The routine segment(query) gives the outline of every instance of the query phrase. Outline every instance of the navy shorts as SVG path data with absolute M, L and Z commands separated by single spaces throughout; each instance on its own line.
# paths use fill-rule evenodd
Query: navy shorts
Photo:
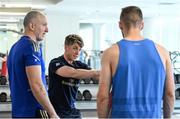
M 50 118 L 50 117 L 47 112 L 46 110 L 38 109 L 37 108 L 36 112 L 35 116 L 36 114 L 36 118 L 47 118 L 45 119 L 49 118 Z
M 56 110 L 57 113 L 60 118 L 81 118 L 81 114 L 79 109 L 73 108 L 67 108 L 69 109 L 65 108 L 61 108 L 63 109 Z

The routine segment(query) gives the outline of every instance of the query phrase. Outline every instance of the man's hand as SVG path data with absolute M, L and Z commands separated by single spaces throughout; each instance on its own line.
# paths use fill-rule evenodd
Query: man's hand
M 91 77 L 97 80 L 99 80 L 100 75 L 100 71 L 98 70 L 94 70 L 94 75 L 95 76 Z

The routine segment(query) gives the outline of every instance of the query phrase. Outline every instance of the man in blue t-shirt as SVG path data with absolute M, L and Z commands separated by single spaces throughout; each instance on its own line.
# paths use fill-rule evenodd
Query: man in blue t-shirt
M 65 41 L 64 45 L 65 51 L 63 55 L 56 58 L 52 59 L 49 65 L 49 89 L 48 91 L 50 100 L 54 107 L 57 113 L 60 117 L 61 118 L 81 118 L 81 115 L 79 110 L 75 108 L 75 105 L 74 105 L 79 85 L 80 79 L 92 78 L 97 79 L 99 78 L 99 71 L 90 69 L 88 65 L 83 63 L 80 61 L 76 61 L 76 59 L 79 55 L 80 51 L 84 44 L 82 39 L 79 35 L 73 34 L 69 34 L 65 39 Z
M 169 57 L 169 53 L 161 46 L 146 38 L 141 35 L 141 31 L 143 28 L 143 16 L 140 8 L 133 6 L 130 6 L 123 8 L 121 13 L 120 18 L 119 26 L 122 32 L 123 39 L 119 41 L 106 50 L 104 52 L 102 58 L 102 69 L 100 74 L 99 89 L 97 99 L 97 103 L 98 117 L 103 118 L 108 118 L 106 117 L 115 118 L 161 118 L 161 108 L 163 102 L 163 114 L 164 118 L 170 118 L 173 111 L 174 103 L 174 82 L 172 69 L 171 62 Z
M 8 58 L 8 68 L 9 80 L 11 96 L 12 106 L 12 117 L 15 118 L 28 118 L 41 117 L 45 118 L 49 116 L 54 118 L 58 117 L 52 105 L 49 100 L 47 93 L 46 87 L 45 72 L 45 68 L 44 61 L 42 55 L 42 49 L 40 43 L 43 39 L 45 34 L 48 32 L 47 21 L 45 16 L 41 13 L 37 11 L 31 11 L 25 16 L 23 24 L 25 31 L 23 36 L 13 45 L 10 51 Z

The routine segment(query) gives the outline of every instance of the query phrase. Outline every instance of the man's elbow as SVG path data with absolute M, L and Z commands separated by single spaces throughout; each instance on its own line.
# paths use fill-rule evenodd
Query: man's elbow
M 175 92 L 173 91 L 169 92 L 168 91 L 167 95 L 172 98 L 175 98 Z
M 175 98 L 175 92 L 173 91 L 169 91 L 171 92 L 167 92 L 165 96 L 166 99 L 167 97 L 169 101 L 170 100 L 174 102 Z
M 104 96 L 104 95 L 98 93 L 97 97 L 97 101 L 100 103 L 105 103 L 109 101 L 109 97 L 108 96 Z
M 43 93 L 44 95 L 45 91 L 45 88 L 43 84 L 41 83 L 43 82 L 39 82 L 35 81 L 37 82 L 30 83 L 30 87 L 33 92 L 36 93 Z

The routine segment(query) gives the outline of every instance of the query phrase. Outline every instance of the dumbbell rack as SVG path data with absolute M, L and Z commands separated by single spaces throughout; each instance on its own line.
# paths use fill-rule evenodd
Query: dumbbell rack
M 178 101 L 180 98 L 180 74 L 174 74 L 175 86 L 175 96 Z
M 7 84 L 5 85 L 0 85 L 0 95 L 3 91 L 4 92 L 7 94 L 7 100 L 4 102 L 0 102 L 0 113 L 3 112 L 11 112 L 11 106 L 10 93 L 9 85 Z
M 175 89 L 175 100 L 176 98 L 175 103 L 175 109 L 178 108 L 176 109 L 180 109 L 180 78 L 179 76 L 179 80 L 176 75 L 180 75 L 180 52 L 178 51 L 171 51 L 173 52 L 170 51 L 169 53 L 173 68 L 174 74 Z
M 81 110 L 96 110 L 96 97 L 98 88 L 98 84 L 80 84 L 79 90 L 82 92 L 83 91 L 88 89 L 92 93 L 92 97 L 91 101 L 83 101 L 85 100 L 80 101 L 76 101 L 75 105 L 76 107 L 77 108 Z M 10 97 L 9 86 L 8 84 L 6 85 L 0 85 L 0 93 L 2 92 L 6 92 L 8 96 L 8 98 L 6 102 L 0 102 L 0 113 L 3 112 L 11 112 L 11 104 Z M 178 97 L 177 99 L 176 97 L 175 105 L 175 109 L 180 109 L 180 97 Z M 175 85 L 175 90 L 180 89 L 180 83 L 176 84 Z
M 180 83 L 175 83 L 175 100 L 176 98 L 174 108 L 176 109 L 180 109 Z M 179 91 L 178 93 L 177 95 L 177 91 Z
M 94 84 L 91 82 L 88 84 L 81 83 L 79 87 L 79 91 L 82 93 L 84 92 L 82 91 L 89 90 L 92 96 L 91 100 L 84 100 L 84 96 L 83 99 L 80 101 L 76 101 L 75 104 L 76 108 L 82 110 L 96 110 L 96 97 L 98 89 L 98 84 Z
M 98 81 L 91 78 L 92 79 L 81 79 L 80 86 L 79 85 L 79 90 L 83 96 L 83 99 L 81 100 L 76 100 L 75 104 L 76 108 L 77 108 L 83 111 L 84 110 L 96 110 L 97 108 L 96 103 L 96 99 L 98 88 Z M 96 69 L 99 70 L 100 68 L 100 60 L 102 55 L 102 51 L 98 50 L 88 50 L 81 52 L 83 54 L 80 54 L 80 58 L 79 60 L 84 63 L 88 64 L 92 69 Z M 84 97 L 83 93 L 86 89 L 87 90 L 89 91 L 91 95 L 90 97 L 93 97 L 89 100 L 86 100 L 85 95 Z
M 85 101 L 84 99 L 81 101 L 76 101 L 75 105 L 78 109 L 83 110 L 90 110 L 88 109 L 93 110 L 91 109 L 96 110 L 96 97 L 98 88 L 98 84 L 92 84 L 92 82 L 89 84 L 80 84 L 79 90 L 82 92 L 85 90 L 89 90 L 90 91 L 92 95 L 92 99 L 89 101 Z M 7 84 L 5 85 L 0 85 L 0 93 L 2 92 L 6 92 L 8 96 L 7 101 L 5 102 L 0 102 L 0 112 L 11 112 L 11 105 L 10 94 L 9 85 Z

